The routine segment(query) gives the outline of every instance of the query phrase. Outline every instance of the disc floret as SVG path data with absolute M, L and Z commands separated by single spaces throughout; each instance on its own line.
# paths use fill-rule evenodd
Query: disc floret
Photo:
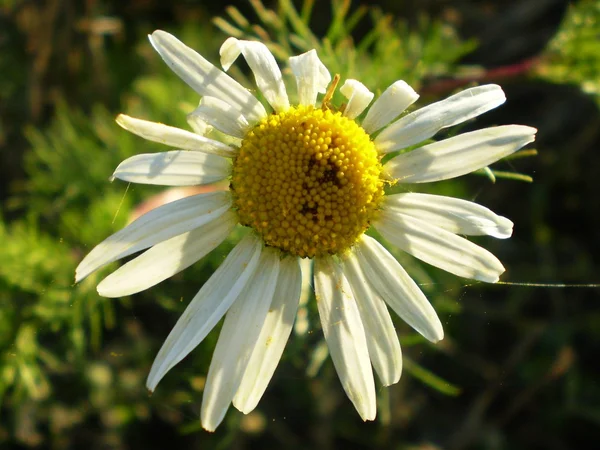
M 302 257 L 311 257 L 342 253 L 351 247 L 369 226 L 384 195 L 381 163 L 374 145 L 369 136 L 357 123 L 332 110 L 298 106 L 265 118 L 250 131 L 243 140 L 239 152 L 233 163 L 231 188 L 240 223 L 254 229 L 263 239 L 266 245 L 278 248 L 286 253 Z

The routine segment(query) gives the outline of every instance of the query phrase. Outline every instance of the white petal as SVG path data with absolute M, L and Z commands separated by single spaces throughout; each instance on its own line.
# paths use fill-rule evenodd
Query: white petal
M 295 335 L 302 336 L 306 335 L 310 327 L 308 307 L 308 302 L 314 290 L 313 287 L 313 276 L 312 272 L 313 266 L 313 259 L 303 258 L 300 262 L 302 277 L 301 291 L 298 309 L 294 326 Z
M 185 82 L 193 89 L 202 96 L 210 96 L 218 98 L 237 107 L 250 122 L 254 123 L 266 116 L 266 112 L 262 104 L 246 89 L 228 75 L 224 73 L 196 52 L 185 45 L 175 37 L 161 30 L 156 30 L 149 38 L 152 45 L 171 69 Z
M 254 74 L 257 85 L 271 106 L 278 112 L 285 110 L 289 108 L 289 102 L 281 72 L 272 54 L 264 44 L 260 42 L 240 40 L 230 36 L 223 44 L 220 49 L 221 61 L 223 68 L 227 71 L 231 65 L 241 53 Z
M 374 239 L 365 235 L 359 243 L 356 249 L 357 258 L 365 276 L 374 290 L 379 293 L 384 300 L 404 321 L 427 339 L 433 342 L 443 339 L 443 327 L 434 309 L 420 289 L 398 262 L 381 244 Z
M 255 408 L 266 389 L 278 364 L 292 329 L 298 306 L 301 291 L 302 279 L 299 259 L 290 257 L 281 261 L 279 276 L 277 280 L 277 286 L 267 316 L 238 390 L 233 400 L 234 406 L 246 415 Z
M 231 165 L 229 160 L 216 155 L 179 150 L 149 154 L 139 154 L 127 159 L 118 165 L 110 180 L 115 178 L 134 183 L 168 186 L 190 186 L 208 184 L 224 179 L 230 174 Z
M 231 200 L 229 192 L 215 192 L 217 193 L 201 194 L 168 203 L 152 210 L 143 215 L 126 227 L 106 239 L 95 247 L 83 260 L 76 269 L 76 282 L 80 281 L 93 272 L 109 263 L 201 226 L 219 217 L 230 208 Z
M 279 270 L 279 257 L 275 250 L 267 249 L 262 252 L 258 267 L 245 289 L 228 311 L 213 355 L 204 390 L 202 402 L 201 417 L 202 426 L 209 431 L 214 431 L 222 420 L 239 386 L 266 318 L 276 287 Z
M 296 79 L 299 102 L 300 105 L 314 106 L 318 93 L 325 93 L 328 85 L 331 80 L 331 76 L 325 65 L 321 61 L 318 57 L 316 50 L 314 49 L 297 56 L 289 58 L 290 67 Z
M 381 298 L 372 288 L 359 265 L 356 255 L 352 254 L 345 259 L 343 264 L 344 274 L 350 283 L 360 314 L 365 330 L 370 359 L 383 385 L 388 386 L 399 381 L 402 370 L 402 355 L 400 345 L 396 331 L 385 302 Z
M 261 242 L 249 233 L 231 252 L 190 303 L 165 341 L 153 363 L 147 382 L 147 388 L 152 392 L 164 375 L 200 343 L 223 316 L 233 303 L 247 287 L 249 281 L 257 268 L 262 246 Z
M 394 83 L 386 89 L 378 99 L 372 105 L 362 123 L 362 127 L 367 133 L 372 134 L 388 124 L 402 113 L 406 108 L 414 103 L 420 97 L 405 81 L 399 80 Z
M 376 413 L 376 401 L 373 375 L 370 363 L 368 349 L 363 325 L 358 308 L 352 294 L 352 290 L 339 265 L 330 257 L 324 257 L 315 259 L 315 293 L 323 330 L 333 362 L 345 392 L 354 405 L 363 420 L 374 420 Z
M 498 85 L 484 85 L 465 90 L 446 99 L 429 105 L 409 114 L 390 125 L 374 140 L 379 152 L 385 153 L 408 147 L 428 139 L 442 129 L 458 124 L 482 114 L 500 105 L 505 102 L 505 94 Z
M 226 239 L 237 223 L 237 217 L 231 210 L 204 225 L 157 244 L 139 256 L 124 265 L 104 279 L 97 287 L 98 293 L 105 297 L 115 298 L 133 294 L 147 289 L 159 283 L 185 269 L 205 256 Z
M 218 141 L 213 140 L 188 131 L 158 123 L 143 120 L 120 114 L 115 121 L 123 128 L 145 139 L 185 150 L 192 150 L 200 152 L 229 157 L 236 155 L 236 149 Z
M 392 158 L 385 166 L 388 173 L 400 182 L 407 183 L 418 183 L 438 181 L 457 177 L 477 170 L 513 153 L 535 139 L 536 128 L 519 125 L 508 125 L 488 128 L 463 134 L 424 146 Z
M 228 103 L 215 97 L 204 96 L 199 106 L 193 112 L 188 115 L 188 122 L 191 116 L 196 120 L 198 119 L 207 123 L 225 134 L 243 139 L 250 127 L 249 123 L 240 110 Z
M 351 119 L 358 117 L 363 112 L 373 99 L 374 94 L 368 90 L 368 88 L 358 81 L 353 79 L 348 79 L 340 89 L 340 92 L 349 100 L 344 110 L 343 115 Z
M 450 232 L 421 220 L 400 214 L 393 210 L 389 209 L 382 211 L 374 226 L 383 236 L 387 240 L 401 249 L 430 264 L 461 277 L 493 283 L 498 281 L 500 276 L 505 270 L 499 260 L 488 251 L 469 241 Z
M 207 136 L 213 129 L 213 127 L 199 117 L 189 113 L 186 117 L 188 124 L 196 134 L 203 136 Z
M 384 207 L 394 209 L 397 213 L 413 217 L 456 234 L 473 235 L 489 235 L 501 239 L 509 238 L 512 234 L 513 222 L 504 217 L 497 215 L 489 209 L 476 203 L 452 197 L 415 193 L 402 193 L 404 194 L 389 195 L 384 197 Z

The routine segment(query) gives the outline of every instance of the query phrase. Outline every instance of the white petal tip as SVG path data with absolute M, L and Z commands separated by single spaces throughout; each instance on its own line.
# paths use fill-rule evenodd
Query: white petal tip
M 343 114 L 346 118 L 353 119 L 359 116 L 371 102 L 374 96 L 374 94 L 368 90 L 366 86 L 358 81 L 353 79 L 347 79 L 344 84 L 340 89 L 340 92 L 349 100 Z
M 497 225 L 494 229 L 489 231 L 487 234 L 493 237 L 500 239 L 506 239 L 512 237 L 514 224 L 511 220 L 500 216 Z
M 80 262 L 75 271 L 75 283 L 79 283 L 80 282 L 86 278 L 98 268 L 96 267 L 91 267 L 86 261 L 87 256 L 86 258 Z
M 478 90 L 485 90 L 487 95 L 491 94 L 495 101 L 496 106 L 503 104 L 506 100 L 506 95 L 500 85 L 494 84 L 489 84 L 478 86 L 471 89 Z
M 408 107 L 418 100 L 420 96 L 410 85 L 403 80 L 398 80 L 389 87 L 391 97 L 397 101 L 400 96 L 405 104 L 406 103 Z
M 238 44 L 239 40 L 233 37 L 228 37 L 230 38 L 226 39 L 220 48 L 219 53 L 221 57 L 221 64 L 224 70 L 227 71 L 238 57 L 240 55 L 241 51 Z
M 241 404 L 237 403 L 234 398 L 233 405 L 237 410 L 246 415 L 253 411 L 255 408 L 255 406 L 250 406 L 246 404 Z
M 83 270 L 82 266 L 83 260 L 77 267 L 75 270 L 75 283 L 78 283 L 84 279 L 87 275 L 87 273 Z
M 126 128 L 126 123 L 131 117 L 124 114 L 119 114 L 115 119 L 116 123 L 120 126 L 124 128 Z
M 401 377 L 401 370 L 399 370 L 397 374 L 395 374 L 391 380 L 381 380 L 381 382 L 384 387 L 388 387 L 398 383 Z
M 514 223 L 507 218 L 500 216 L 496 216 L 494 220 L 483 219 L 478 217 L 469 217 L 473 223 L 477 225 L 481 233 L 498 239 L 506 239 L 512 237 Z
M 363 413 L 361 415 L 360 411 L 359 414 L 364 422 L 370 421 L 374 421 L 376 417 L 376 413 L 374 410 L 373 412 L 369 412 Z
M 253 400 L 247 395 L 241 395 L 239 389 L 237 393 L 234 397 L 232 401 L 233 406 L 239 411 L 244 414 L 248 414 L 254 410 L 258 404 L 258 400 Z
M 498 103 L 501 104 L 505 103 L 506 99 L 506 96 L 504 92 L 499 85 L 498 88 L 500 90 L 500 94 L 498 98 Z
M 221 417 L 205 417 L 206 414 L 201 414 L 201 422 L 202 428 L 206 431 L 211 433 L 215 432 L 216 428 L 220 425 L 224 418 L 227 411 L 224 411 L 221 415 Z
M 160 54 L 161 54 L 161 48 L 162 46 L 159 41 L 160 39 L 165 37 L 166 36 L 171 36 L 170 34 L 165 32 L 161 30 L 155 30 L 154 32 L 148 35 L 148 38 L 150 43 L 155 50 Z
M 443 326 L 436 315 L 434 322 L 430 323 L 428 329 L 420 331 L 423 337 L 432 343 L 436 344 L 444 338 L 444 333 Z
M 487 283 L 495 283 L 499 281 L 499 275 L 492 274 L 486 273 L 481 273 L 473 275 L 473 279 Z M 500 273 L 500 274 L 504 272 L 504 270 Z
M 151 369 L 151 371 L 146 382 L 146 387 L 149 393 L 152 394 L 156 389 L 157 385 L 161 378 L 157 378 L 155 374 L 153 374 Z
M 118 289 L 111 288 L 110 283 L 105 283 L 106 279 L 99 283 L 96 289 L 99 295 L 106 298 L 116 298 L 126 296 L 132 294 L 128 292 L 119 291 Z
M 156 48 L 157 43 L 156 40 L 161 38 L 165 38 L 172 37 L 176 39 L 173 35 L 162 30 L 157 29 L 147 36 L 152 45 Z
M 439 342 L 444 339 L 444 332 L 442 328 L 439 328 L 441 329 L 435 331 L 435 334 L 434 334 L 427 339 L 434 344 Z
M 509 125 L 505 127 L 513 127 L 513 129 L 518 129 L 523 139 L 528 139 L 526 143 L 523 144 L 523 146 L 529 143 L 534 141 L 538 130 L 536 128 L 524 125 Z

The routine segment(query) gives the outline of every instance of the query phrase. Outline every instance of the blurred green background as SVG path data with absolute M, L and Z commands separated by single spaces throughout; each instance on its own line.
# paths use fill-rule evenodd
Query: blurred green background
M 283 65 L 287 56 L 315 47 L 331 72 L 358 79 L 376 93 L 403 78 L 421 93 L 420 106 L 472 85 L 493 82 L 503 85 L 508 103 L 449 134 L 490 125 L 516 123 L 538 127 L 537 158 L 526 152 L 494 166 L 494 170 L 417 189 L 475 200 L 516 222 L 511 240 L 476 239 L 504 262 L 506 282 L 587 284 L 599 282 L 600 246 L 598 184 L 600 177 L 600 2 L 596 0 L 428 0 L 343 2 L 239 1 L 225 2 L 138 0 L 0 0 L 0 449 L 48 449 L 253 449 L 572 449 L 592 446 L 600 439 L 600 317 L 599 288 L 486 285 L 459 279 L 397 254 L 435 306 L 445 326 L 446 338 L 437 345 L 428 344 L 394 316 L 405 355 L 405 370 L 400 383 L 389 388 L 378 387 L 378 419 L 364 425 L 343 392 L 329 358 L 324 358 L 322 334 L 313 301 L 303 307 L 281 363 L 258 408 L 246 417 L 232 408 L 214 435 L 200 430 L 199 413 L 203 384 L 218 333 L 217 329 L 166 377 L 150 397 L 144 381 L 155 354 L 186 305 L 235 242 L 236 236 L 191 268 L 152 289 L 129 298 L 103 299 L 94 290 L 108 269 L 74 286 L 74 269 L 85 253 L 143 209 L 161 203 L 162 188 L 107 182 L 117 163 L 134 153 L 165 149 L 126 133 L 113 122 L 118 112 L 185 127 L 185 114 L 197 104 L 197 95 L 166 68 L 145 37 L 156 28 L 166 29 L 216 63 L 219 46 L 228 34 L 258 38 L 269 44 Z M 232 73 L 244 80 L 242 65 Z

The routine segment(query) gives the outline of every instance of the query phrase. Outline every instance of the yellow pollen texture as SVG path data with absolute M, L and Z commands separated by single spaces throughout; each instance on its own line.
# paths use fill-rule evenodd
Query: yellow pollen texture
M 235 205 L 241 223 L 256 230 L 267 245 L 278 248 L 287 253 L 302 257 L 311 257 L 343 253 L 367 230 L 383 196 L 383 181 L 380 176 L 382 168 L 377 152 L 369 136 L 359 125 L 336 112 L 303 106 L 291 108 L 284 112 L 268 116 L 252 129 L 243 140 L 238 156 L 234 159 L 231 186 Z

